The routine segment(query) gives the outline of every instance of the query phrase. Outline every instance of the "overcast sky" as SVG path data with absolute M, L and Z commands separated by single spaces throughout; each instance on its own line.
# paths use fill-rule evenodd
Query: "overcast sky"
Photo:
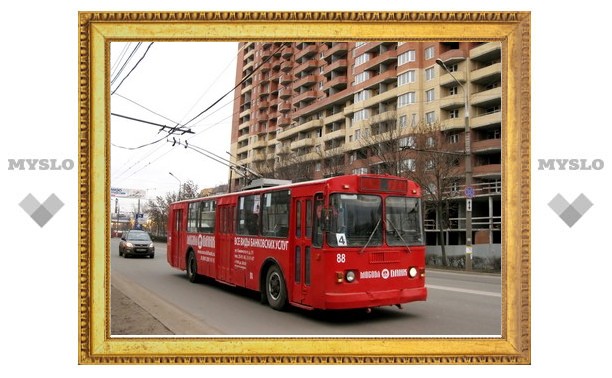
M 142 42 L 124 67 L 124 63 L 137 46 L 137 42 L 112 42 L 110 63 L 111 83 L 111 113 L 169 126 L 183 125 L 221 99 L 217 104 L 186 125 L 195 133 L 173 136 L 179 141 L 197 147 L 229 159 L 231 126 L 234 92 L 227 94 L 234 87 L 238 44 L 234 42 L 154 42 Z M 116 116 L 111 116 L 111 186 L 132 189 L 146 189 L 148 199 L 172 191 L 178 191 L 179 183 L 191 180 L 201 189 L 227 183 L 229 171 L 226 166 L 211 159 L 194 150 L 166 141 L 167 132 L 160 132 L 161 127 Z

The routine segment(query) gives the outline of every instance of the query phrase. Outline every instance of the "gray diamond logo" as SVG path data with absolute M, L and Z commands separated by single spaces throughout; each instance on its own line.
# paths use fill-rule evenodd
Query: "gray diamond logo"
M 63 206 L 63 202 L 54 194 L 51 194 L 44 203 L 41 204 L 32 194 L 28 194 L 19 204 L 22 209 L 42 228 Z
M 570 204 L 561 194 L 557 194 L 549 203 L 549 207 L 571 228 L 594 204 L 582 193 Z

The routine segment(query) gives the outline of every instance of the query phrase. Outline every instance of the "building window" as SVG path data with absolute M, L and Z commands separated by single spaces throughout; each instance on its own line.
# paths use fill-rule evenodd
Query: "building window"
M 431 67 L 425 70 L 425 80 L 431 80 L 435 77 L 434 74 L 435 72 L 433 67 Z
M 355 141 L 356 141 L 360 140 L 361 136 L 361 130 L 356 130 L 355 133 Z
M 459 135 L 458 133 L 448 134 L 448 142 L 451 144 L 455 144 L 459 142 Z
M 410 50 L 404 53 L 403 53 L 398 56 L 398 65 L 402 65 L 409 62 L 413 62 L 416 61 L 416 54 L 415 50 Z
M 353 85 L 356 85 L 361 83 L 369 79 L 370 77 L 370 73 L 369 71 L 365 71 L 355 76 L 354 82 Z
M 449 118 L 452 119 L 459 118 L 459 111 L 458 109 L 454 109 L 450 111 L 449 112 Z
M 408 92 L 398 97 L 397 106 L 399 108 L 403 107 L 410 104 L 414 104 L 416 101 L 416 96 L 415 92 Z
M 401 162 L 401 168 L 402 172 L 411 171 L 409 172 L 414 172 L 416 169 L 416 163 L 414 159 L 406 159 Z
M 355 92 L 354 99 L 354 103 L 364 101 L 370 98 L 370 91 L 368 90 L 363 90 L 356 93 Z
M 436 120 L 435 113 L 434 111 L 431 112 L 427 112 L 425 116 L 427 125 L 428 124 L 433 124 L 435 121 Z
M 416 144 L 415 137 L 413 136 L 409 136 L 407 137 L 401 138 L 399 141 L 399 146 L 400 150 L 414 148 Z
M 415 81 L 415 71 L 411 70 L 398 75 L 397 80 L 397 85 L 399 86 L 404 85 L 410 83 L 414 83 Z
M 411 116 L 411 124 L 413 128 L 417 126 L 418 124 L 417 114 L 415 113 L 414 112 Z
M 366 62 L 370 59 L 370 54 L 368 53 L 364 53 L 366 54 L 359 55 L 355 60 L 355 66 L 358 66 Z
M 353 122 L 361 121 L 369 118 L 369 109 L 362 109 L 360 110 L 355 112 L 353 116 Z
M 426 102 L 430 102 L 434 100 L 435 98 L 435 94 L 434 89 L 430 89 L 425 92 L 426 96 Z
M 398 125 L 401 130 L 407 126 L 407 116 L 405 115 L 401 116 L 400 116 L 398 120 Z
M 424 58 L 425 60 L 432 59 L 435 53 L 435 49 L 432 45 L 424 50 Z
M 456 86 L 452 86 L 454 87 L 449 88 L 449 95 L 454 95 L 458 94 L 458 87 Z
M 352 170 L 352 173 L 355 174 L 366 174 L 368 173 L 368 169 L 367 167 L 363 167 L 361 168 L 357 168 Z

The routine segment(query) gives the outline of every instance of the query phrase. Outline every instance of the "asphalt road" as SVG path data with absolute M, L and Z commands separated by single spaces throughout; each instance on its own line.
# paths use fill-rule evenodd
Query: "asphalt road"
M 429 294 L 427 302 L 417 302 L 405 305 L 403 309 L 389 307 L 374 309 L 370 314 L 363 311 L 309 311 L 294 309 L 284 312 L 275 311 L 259 303 L 257 294 L 213 282 L 190 284 L 181 272 L 171 267 L 166 263 L 165 244 L 157 243 L 155 259 L 137 258 L 124 259 L 117 254 L 117 238 L 111 241 L 111 335 L 118 335 L 370 335 L 497 336 L 501 335 L 501 316 L 502 312 L 501 279 L 499 275 L 473 274 L 428 270 L 427 283 Z

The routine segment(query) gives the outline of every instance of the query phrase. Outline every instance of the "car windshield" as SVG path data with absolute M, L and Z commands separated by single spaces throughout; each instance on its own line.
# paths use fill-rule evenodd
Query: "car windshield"
M 127 240 L 144 241 L 149 241 L 151 240 L 147 232 L 130 232 L 128 235 Z
M 381 223 L 382 213 L 382 202 L 380 196 L 369 195 L 347 194 L 332 194 L 330 198 L 331 210 L 329 227 L 327 240 L 329 245 L 333 247 L 360 246 L 368 245 L 373 246 L 382 244 L 382 227 Z
M 398 245 L 417 245 L 423 243 L 423 238 L 421 226 L 420 205 L 420 200 L 416 198 L 396 197 L 388 197 L 385 202 L 386 206 L 386 212 L 385 227 L 387 244 L 395 246 Z

